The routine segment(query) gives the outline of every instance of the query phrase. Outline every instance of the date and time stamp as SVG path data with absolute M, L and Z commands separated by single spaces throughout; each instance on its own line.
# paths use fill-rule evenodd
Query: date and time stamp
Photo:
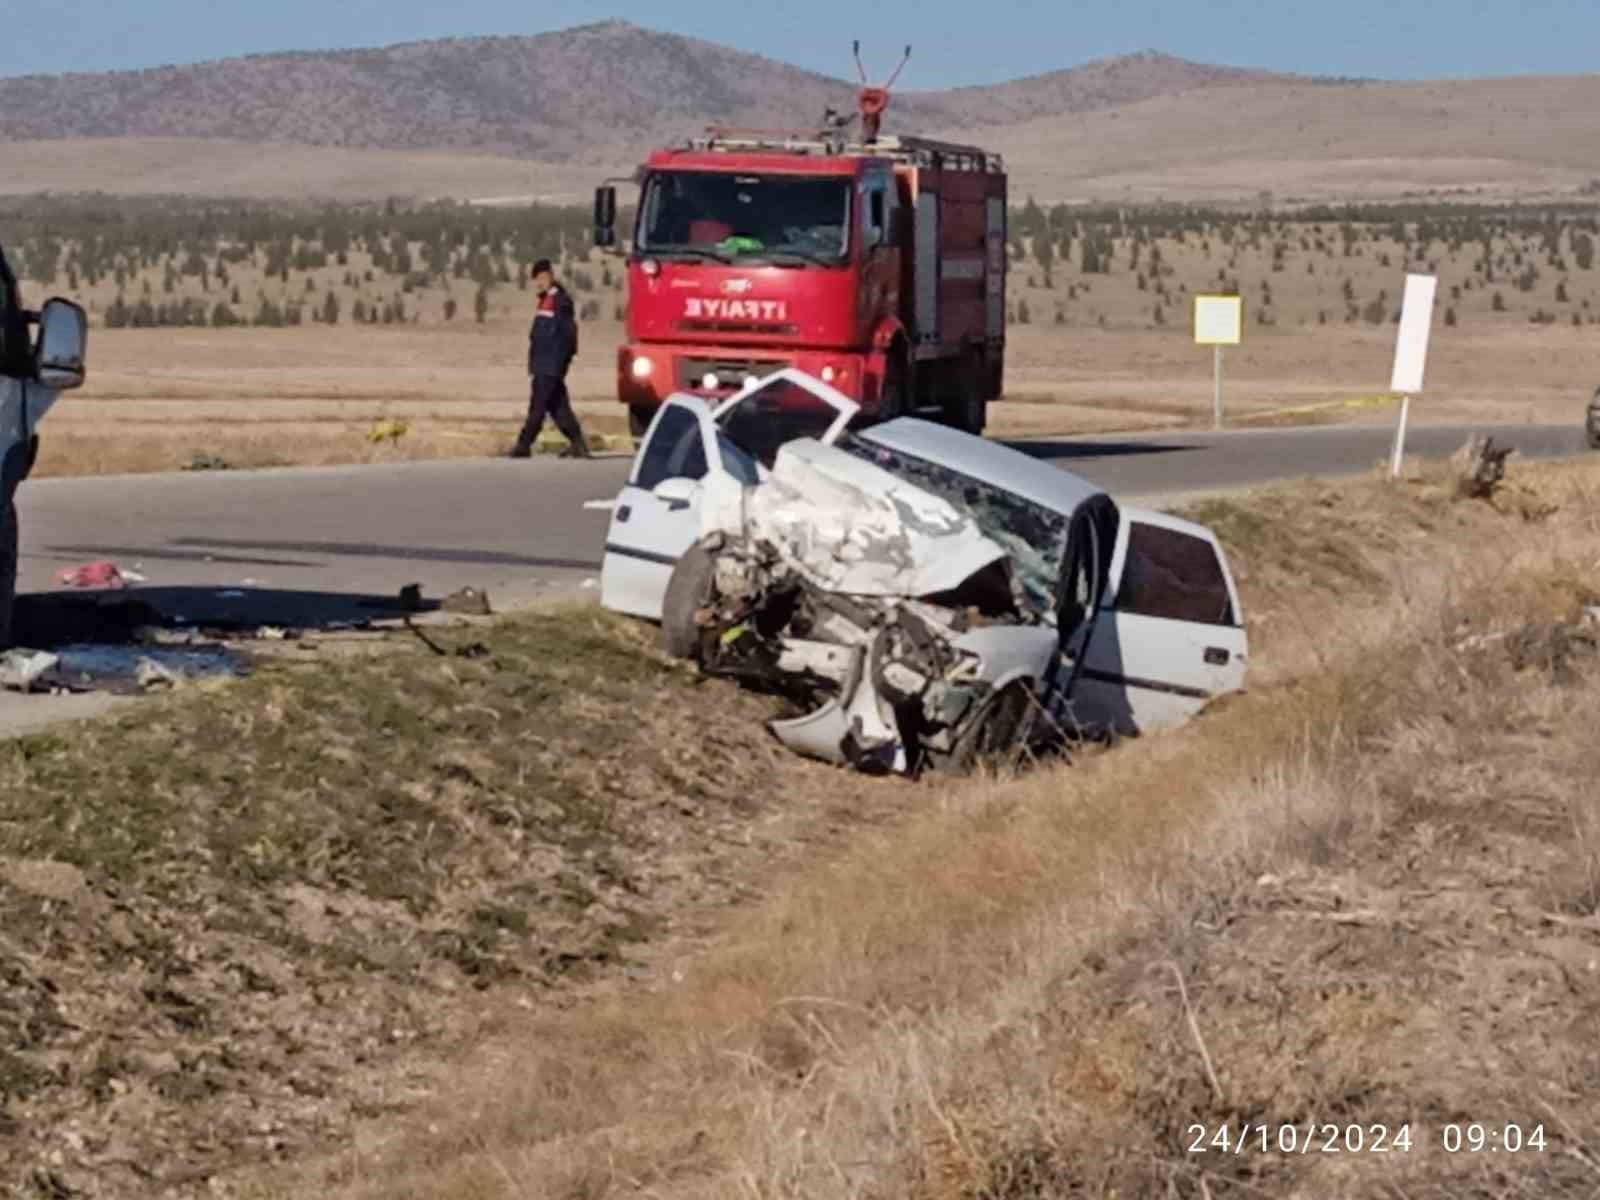
M 1184 1131 L 1186 1153 L 1226 1155 L 1403 1154 L 1434 1147 L 1452 1155 L 1536 1155 L 1545 1152 L 1550 1141 L 1543 1124 L 1504 1122 L 1456 1122 L 1423 1129 L 1406 1122 L 1394 1125 L 1376 1124 L 1300 1122 L 1292 1123 L 1189 1124 Z

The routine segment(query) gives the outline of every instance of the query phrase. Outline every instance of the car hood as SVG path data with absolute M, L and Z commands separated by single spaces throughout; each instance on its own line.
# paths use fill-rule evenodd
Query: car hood
M 974 521 L 943 500 L 855 456 L 810 438 L 784 444 L 765 483 L 744 491 L 744 524 L 746 535 L 773 543 L 809 581 L 829 591 L 853 595 L 920 597 L 954 590 L 980 570 L 1008 557 L 1004 548 L 980 532 Z

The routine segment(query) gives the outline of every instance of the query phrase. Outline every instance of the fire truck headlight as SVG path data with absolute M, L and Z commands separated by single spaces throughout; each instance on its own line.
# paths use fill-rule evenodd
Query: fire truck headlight
M 834 381 L 836 374 L 834 367 L 830 365 L 826 365 L 821 369 L 820 376 L 823 382 L 831 384 Z
M 708 371 L 703 377 L 701 381 L 702 388 L 706 390 L 713 390 L 717 389 L 719 382 L 717 375 Z
M 633 359 L 631 365 L 631 373 L 634 378 L 640 380 L 648 378 L 653 370 L 653 363 L 647 356 L 638 356 Z

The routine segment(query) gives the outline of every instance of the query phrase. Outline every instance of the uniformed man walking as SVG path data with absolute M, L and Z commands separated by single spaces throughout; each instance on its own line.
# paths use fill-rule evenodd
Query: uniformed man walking
M 528 364 L 531 386 L 528 417 L 509 456 L 513 458 L 528 458 L 547 415 L 570 443 L 560 457 L 592 457 L 572 407 L 565 376 L 578 347 L 578 330 L 573 301 L 565 289 L 555 282 L 551 261 L 543 258 L 533 265 L 532 278 L 538 294 L 537 307 L 530 331 Z

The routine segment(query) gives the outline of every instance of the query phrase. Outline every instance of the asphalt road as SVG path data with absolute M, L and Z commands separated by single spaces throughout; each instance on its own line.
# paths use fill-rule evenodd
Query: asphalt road
M 230 616 L 287 624 L 369 615 L 412 582 L 435 599 L 467 584 L 486 591 L 498 609 L 596 588 L 607 513 L 583 509 L 583 501 L 614 496 L 631 460 L 611 455 L 588 463 L 553 459 L 452 461 L 378 466 L 36 480 L 24 484 L 18 495 L 22 534 L 19 588 L 24 593 L 54 590 L 62 569 L 105 558 L 146 577 L 140 593 L 168 614 L 204 621 Z M 1181 494 L 1242 488 L 1278 479 L 1362 473 L 1386 457 L 1391 433 L 1385 427 L 1338 427 L 1027 441 L 1014 444 L 1097 482 L 1122 499 L 1152 504 Z M 1492 431 L 1528 457 L 1543 458 L 1584 453 L 1582 431 L 1574 427 L 1504 426 Z M 1423 456 L 1448 455 L 1473 431 L 1466 427 L 1414 428 L 1407 451 Z

